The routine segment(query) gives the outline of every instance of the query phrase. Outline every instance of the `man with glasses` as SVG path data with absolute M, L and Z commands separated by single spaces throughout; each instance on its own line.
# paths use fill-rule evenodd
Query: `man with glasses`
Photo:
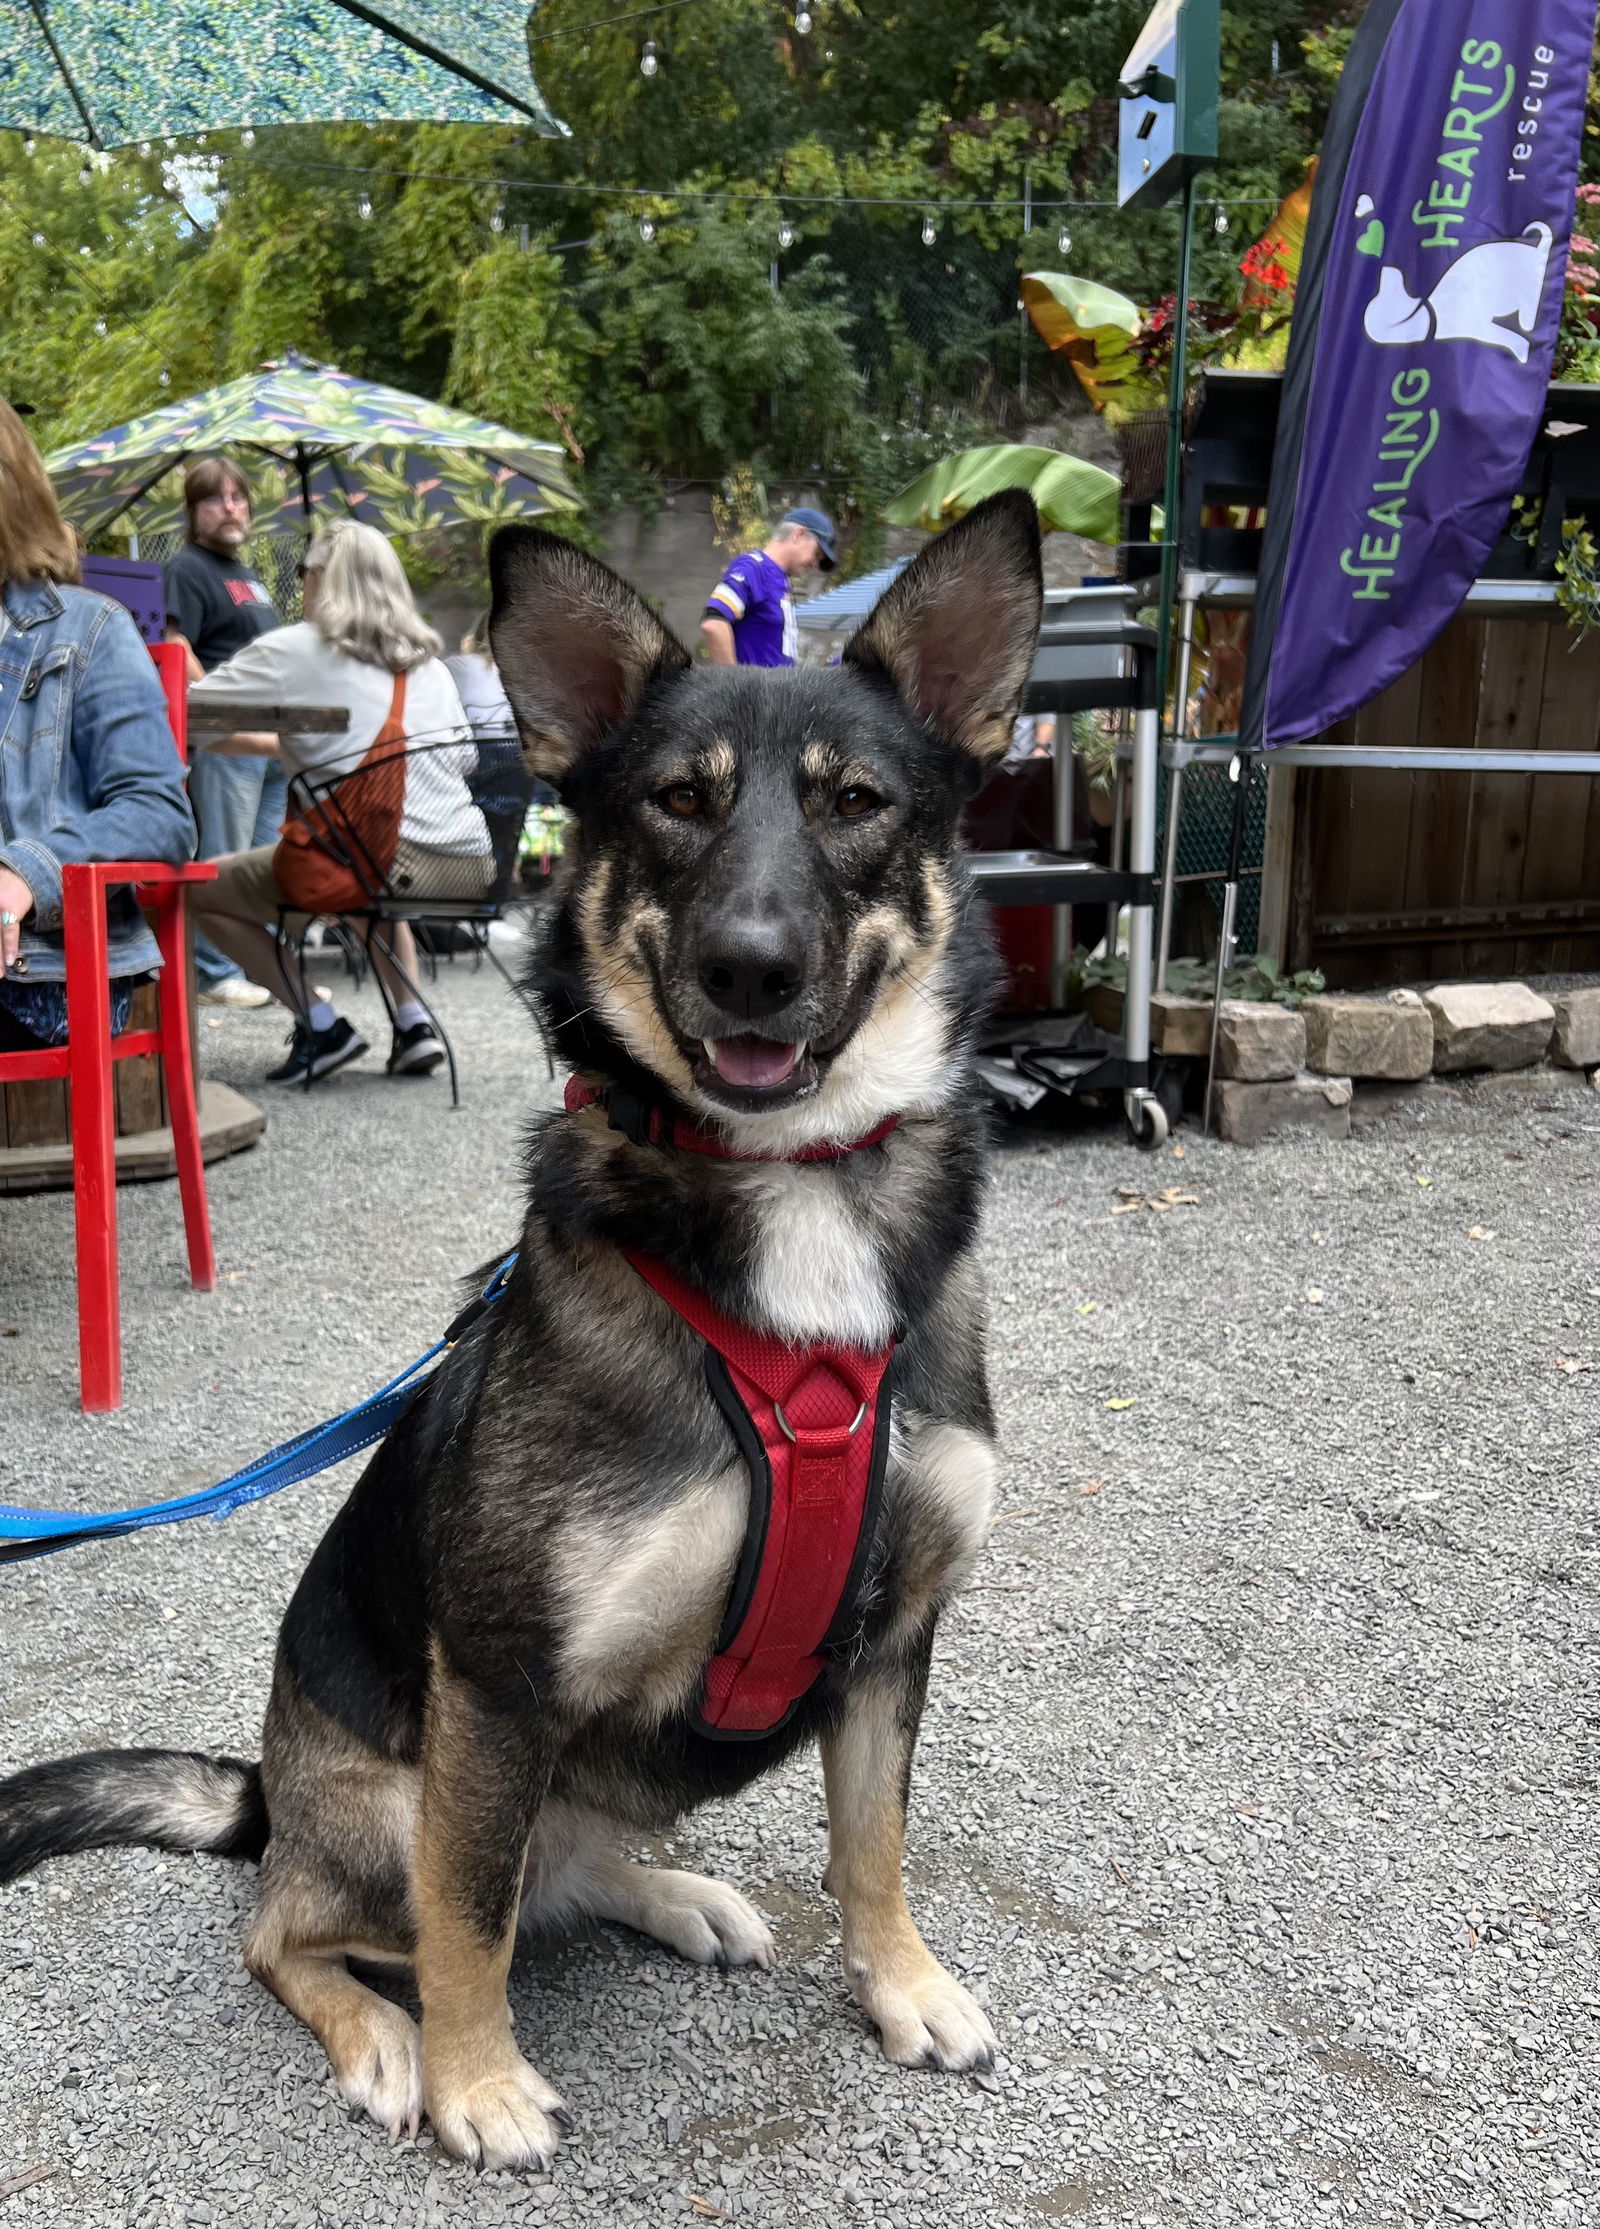
M 252 497 L 245 476 L 225 458 L 197 458 L 185 473 L 184 490 L 189 540 L 164 570 L 169 639 L 183 644 L 189 655 L 189 678 L 197 681 L 263 633 L 285 624 L 262 580 L 238 556 L 252 525 Z M 204 750 L 193 755 L 188 791 L 199 831 L 199 857 L 207 859 L 276 842 L 285 814 L 285 777 L 280 759 L 261 755 L 235 756 Z M 196 965 L 201 1003 L 251 1008 L 266 1003 L 269 996 L 203 937 L 196 937 Z

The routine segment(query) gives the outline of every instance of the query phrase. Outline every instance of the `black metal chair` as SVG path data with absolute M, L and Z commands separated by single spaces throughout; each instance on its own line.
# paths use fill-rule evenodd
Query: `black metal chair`
M 289 810 L 311 826 L 316 849 L 352 876 L 364 902 L 327 915 L 308 917 L 303 907 L 279 907 L 279 939 L 302 957 L 313 917 L 334 921 L 348 959 L 362 950 L 369 965 L 375 944 L 422 1007 L 446 1052 L 453 1106 L 460 1104 L 455 1053 L 435 1007 L 397 958 L 386 929 L 398 924 L 462 927 L 518 997 L 522 989 L 495 951 L 489 931 L 521 897 L 517 862 L 536 779 L 527 771 L 516 735 L 477 734 L 472 741 L 411 739 L 404 751 L 323 781 L 297 775 L 290 785 Z M 460 830 L 463 780 L 483 825 L 485 846 L 473 852 L 447 851 L 424 840 L 433 823 L 442 835 Z M 402 836 L 391 863 L 377 857 L 371 831 L 390 820 L 398 776 L 403 776 L 404 825 L 417 836 Z M 382 973 L 372 969 L 392 1025 L 395 1012 Z M 285 969 L 292 1003 L 300 1007 Z

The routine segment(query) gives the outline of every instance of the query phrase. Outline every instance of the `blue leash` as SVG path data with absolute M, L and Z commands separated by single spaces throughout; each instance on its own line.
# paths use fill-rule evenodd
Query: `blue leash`
M 453 1322 L 443 1337 L 378 1391 L 335 1418 L 299 1434 L 223 1480 L 191 1494 L 127 1510 L 102 1514 L 39 1510 L 0 1504 L 0 1564 L 56 1552 L 89 1539 L 107 1538 L 204 1515 L 220 1520 L 239 1508 L 320 1473 L 383 1438 L 412 1400 L 432 1365 L 503 1292 L 518 1255 L 514 1253 L 501 1262 L 481 1294 Z

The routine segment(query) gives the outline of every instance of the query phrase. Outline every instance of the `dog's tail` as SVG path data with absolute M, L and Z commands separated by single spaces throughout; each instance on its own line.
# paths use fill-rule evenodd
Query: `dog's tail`
M 23 1874 L 46 1859 L 105 1846 L 149 1845 L 181 1852 L 201 1851 L 259 1861 L 267 1845 L 269 1825 L 259 1765 L 230 1757 L 161 1749 L 132 1749 L 84 1753 L 34 1766 L 0 1781 L 0 1883 Z

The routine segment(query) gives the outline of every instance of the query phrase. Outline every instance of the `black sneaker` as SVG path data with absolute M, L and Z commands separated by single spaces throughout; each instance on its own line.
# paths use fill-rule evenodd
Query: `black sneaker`
M 403 1030 L 396 1028 L 387 1065 L 390 1075 L 421 1075 L 429 1073 L 445 1060 L 446 1053 L 428 1020 L 423 1020 Z
M 266 1081 L 305 1084 L 308 1074 L 313 1081 L 322 1078 L 370 1050 L 367 1042 L 346 1018 L 338 1017 L 324 1030 L 313 1030 L 308 1023 L 296 1022 L 292 1035 L 289 1059 L 269 1073 Z

